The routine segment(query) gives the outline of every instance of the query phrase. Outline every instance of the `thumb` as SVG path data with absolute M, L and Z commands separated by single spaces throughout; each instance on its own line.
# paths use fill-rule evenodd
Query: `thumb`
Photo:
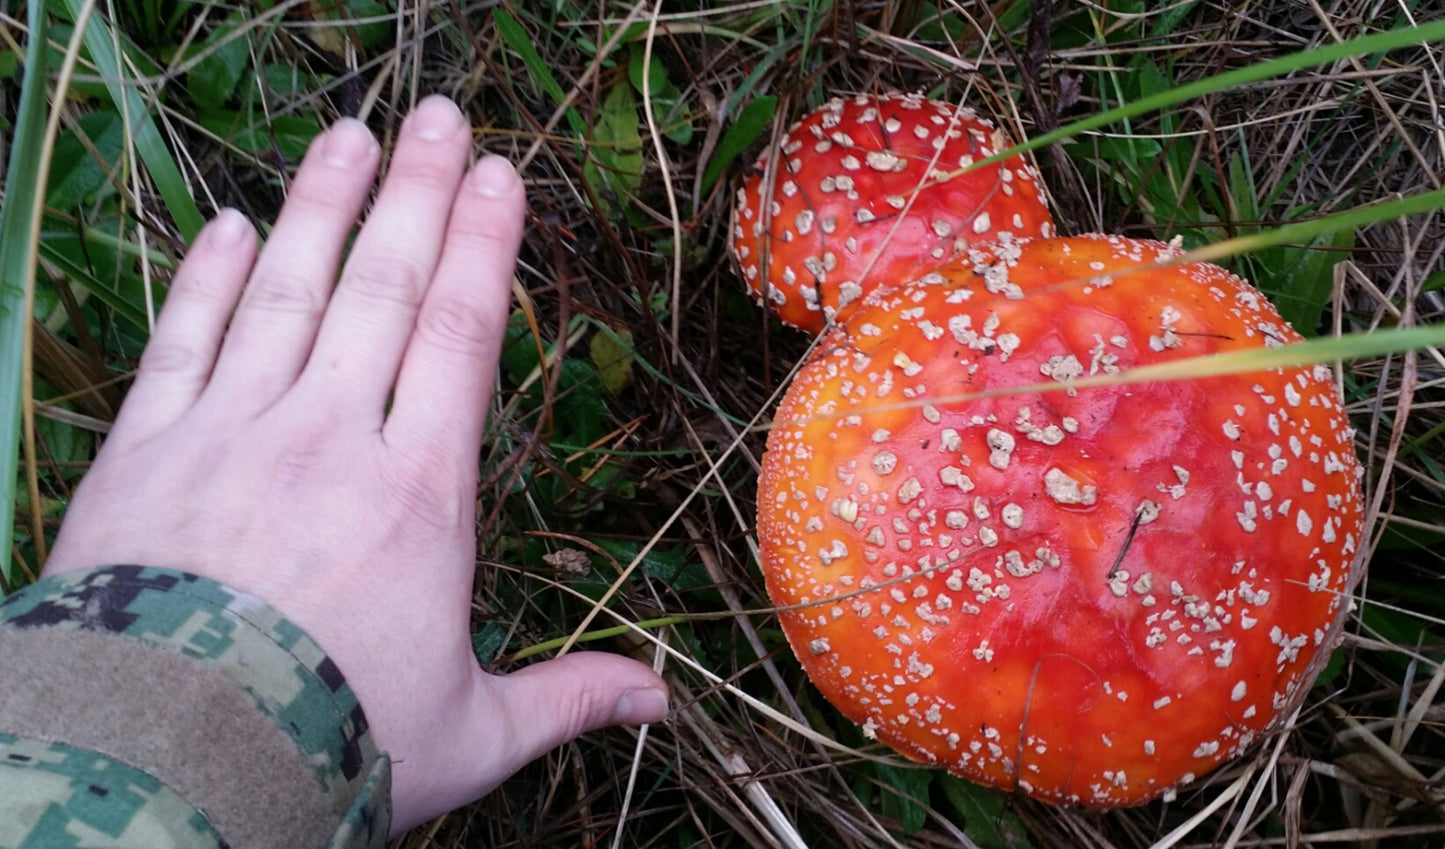
M 576 652 L 494 679 L 499 695 L 497 701 L 508 720 L 504 726 L 516 732 L 509 750 L 511 763 L 505 765 L 510 773 L 544 753 L 588 731 L 612 725 L 636 725 L 661 721 L 669 710 L 666 686 L 660 677 L 641 662 L 605 652 Z
M 395 760 L 393 767 L 393 836 L 419 823 L 481 797 L 533 759 L 587 731 L 615 724 L 642 724 L 661 720 L 669 712 L 665 684 L 649 667 L 631 659 L 602 652 L 581 652 L 539 663 L 505 676 L 489 675 L 476 668 L 471 699 L 464 700 L 452 717 L 459 722 L 422 733 L 428 742 L 421 750 Z

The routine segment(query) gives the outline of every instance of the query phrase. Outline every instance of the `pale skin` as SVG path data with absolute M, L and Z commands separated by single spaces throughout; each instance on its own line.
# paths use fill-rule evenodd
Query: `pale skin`
M 344 242 L 366 203 L 381 159 L 380 148 L 361 122 L 343 119 L 316 140 L 305 157 L 264 251 L 242 215 L 224 210 L 201 232 L 175 277 L 130 392 L 103 449 L 77 491 L 46 568 L 47 574 L 117 563 L 171 567 L 210 577 L 265 600 L 306 630 L 335 660 L 358 695 L 379 744 L 393 759 L 393 834 L 480 797 L 530 760 L 590 729 L 658 721 L 668 711 L 664 683 L 644 663 L 600 652 L 575 653 L 500 677 L 481 670 L 469 645 L 478 459 L 523 224 L 524 189 L 510 164 L 490 156 L 467 168 L 471 131 L 453 103 L 434 96 L 421 102 L 403 125 L 381 191 L 343 266 Z

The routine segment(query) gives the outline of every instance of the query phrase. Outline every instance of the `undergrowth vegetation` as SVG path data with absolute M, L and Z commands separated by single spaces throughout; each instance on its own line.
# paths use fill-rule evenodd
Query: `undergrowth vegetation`
M 674 716 L 656 727 L 591 734 L 535 763 L 488 798 L 409 835 L 403 846 L 973 846 L 1425 845 L 1445 840 L 1445 706 L 1438 705 L 1445 667 L 1445 334 L 1392 338 L 1394 328 L 1445 329 L 1445 57 L 1440 36 L 1399 39 L 1391 50 L 1328 49 L 1445 18 L 1439 6 L 1402 0 L 1002 2 L 771 0 L 637 4 L 575 0 L 396 4 L 375 0 L 199 2 L 51 0 L 40 13 L 0 9 L 0 151 L 8 161 L 0 226 L 0 416 L 5 447 L 24 446 L 3 483 L 15 510 L 0 591 L 29 583 L 121 399 L 172 270 L 205 216 L 234 205 L 263 227 L 274 217 L 305 144 L 340 114 L 362 117 L 387 144 L 411 105 L 431 91 L 456 98 L 474 126 L 476 147 L 518 162 L 529 189 L 530 218 L 482 470 L 473 642 L 485 665 L 502 673 L 534 657 L 587 647 L 631 653 L 655 664 L 673 687 Z M 756 561 L 753 496 L 769 415 L 809 341 L 767 319 L 746 295 L 725 251 L 734 191 L 762 148 L 789 123 L 835 93 L 916 91 L 990 112 L 1018 139 L 1055 137 L 1034 151 L 1063 233 L 1101 231 L 1230 247 L 1219 260 L 1266 291 L 1306 336 L 1411 341 L 1344 349 L 1340 371 L 1367 476 L 1367 565 L 1342 646 L 1290 727 L 1168 802 L 1108 813 L 1053 808 L 915 766 L 864 738 L 809 687 L 769 611 Z M 1264 77 L 1184 86 L 1279 61 Z M 1151 101 L 1079 131 L 1074 122 Z

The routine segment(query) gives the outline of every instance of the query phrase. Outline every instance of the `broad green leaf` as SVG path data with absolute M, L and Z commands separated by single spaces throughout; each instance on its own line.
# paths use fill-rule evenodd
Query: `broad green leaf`
M 300 160 L 312 140 L 321 133 L 322 127 L 310 116 L 295 114 L 274 116 L 262 123 L 249 120 L 242 113 L 224 109 L 219 111 L 202 113 L 198 121 L 208 130 L 228 143 L 247 153 L 266 155 L 277 152 L 289 159 Z
M 920 830 L 927 821 L 927 804 L 929 787 L 934 775 L 933 771 L 915 767 L 897 767 L 879 761 L 873 765 L 879 781 L 879 808 L 884 815 L 897 820 L 904 833 L 911 835 Z
M 722 136 L 705 170 L 702 183 L 702 192 L 705 196 L 725 170 L 765 132 L 772 121 L 776 111 L 777 97 L 770 95 L 755 98 L 747 103 L 738 113 L 732 124 Z
M 247 39 L 235 37 L 233 27 L 220 25 L 206 42 L 207 46 L 220 44 L 188 72 L 186 82 L 189 93 L 201 111 L 217 110 L 224 106 L 237 92 L 250 64 L 250 47 Z
M 584 167 L 584 177 L 606 206 L 613 200 L 624 202 L 640 188 L 644 163 L 638 99 L 630 82 L 622 81 L 613 86 L 604 98 L 598 119 L 589 136 L 589 155 Z
M 268 63 L 263 66 L 263 74 L 266 87 L 271 94 L 289 99 L 320 88 L 332 79 L 330 75 L 312 74 L 290 63 Z
M 113 111 L 103 110 L 84 114 L 76 124 L 78 132 L 62 134 L 55 143 L 49 182 L 46 193 L 46 203 L 54 209 L 72 211 L 78 206 L 93 203 L 99 196 L 113 192 L 112 181 L 124 153 L 124 126 L 120 116 Z
M 119 252 L 90 238 L 82 239 L 73 232 L 47 232 L 41 234 L 39 255 L 54 266 L 73 284 L 83 288 L 103 303 L 135 330 L 149 334 L 144 306 L 143 280 L 139 275 L 118 266 Z
M 540 361 L 539 348 L 527 322 L 526 315 L 520 310 L 514 310 L 509 317 L 504 335 L 501 356 L 502 370 L 512 384 L 521 384 Z
M 655 547 L 642 556 L 641 567 L 647 575 L 678 591 L 684 591 L 710 585 L 712 581 L 705 568 L 694 560 L 689 559 L 684 546 Z M 596 543 L 624 568 L 635 559 L 642 548 L 640 544 L 630 541 L 606 539 L 597 539 Z
M 557 395 L 554 399 L 552 422 L 552 437 L 572 444 L 593 444 L 608 430 L 605 420 L 607 415 L 603 394 L 599 389 L 599 378 L 595 367 L 586 360 L 568 357 L 562 361 Z
M 1016 815 L 1007 810 L 996 792 L 984 787 L 950 775 L 942 775 L 939 780 L 945 796 L 958 816 L 965 834 L 982 849 L 1024 849 L 1030 846 L 1026 829 Z
M 662 63 L 655 54 L 650 63 L 644 63 L 645 51 L 641 45 L 634 45 L 630 51 L 629 79 L 640 98 L 644 93 L 644 75 L 646 79 L 646 92 L 651 100 L 653 117 L 663 135 L 678 145 L 689 145 L 693 137 L 693 125 L 687 114 L 682 92 L 671 82 Z M 645 64 L 647 73 L 643 74 Z
M 1251 257 L 1256 264 L 1266 270 L 1268 278 L 1254 281 L 1268 293 L 1285 319 L 1297 330 L 1308 337 L 1317 335 L 1321 316 L 1332 294 L 1335 264 L 1349 256 L 1349 249 L 1354 246 L 1354 230 L 1343 229 L 1333 233 L 1321 235 L 1303 246 L 1281 245 L 1262 250 Z
M 504 624 L 494 621 L 490 621 L 483 624 L 480 630 L 471 634 L 471 643 L 473 651 L 479 662 L 485 665 L 492 663 L 505 645 L 510 629 Z

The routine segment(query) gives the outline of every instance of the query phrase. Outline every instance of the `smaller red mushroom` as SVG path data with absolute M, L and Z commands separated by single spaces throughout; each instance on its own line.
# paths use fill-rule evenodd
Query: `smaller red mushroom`
M 733 225 L 732 250 L 750 290 L 786 323 L 813 334 L 883 281 L 895 282 L 922 275 L 969 245 L 995 241 L 1005 234 L 1018 238 L 1051 235 L 1054 227 L 1034 168 L 1019 155 L 960 175 L 958 171 L 1011 145 L 994 123 L 968 109 L 914 95 L 893 94 L 832 100 L 791 127 L 776 154 L 765 154 L 739 194 Z
M 905 754 L 981 782 L 1061 803 L 1115 808 L 1159 797 L 1220 765 L 1278 726 L 1302 697 L 1335 643 L 1346 610 L 1352 564 L 1362 538 L 1361 474 L 1339 391 L 1325 366 L 1294 367 L 1217 377 L 1099 386 L 1070 386 L 1081 378 L 1207 354 L 1274 346 L 1301 339 L 1259 292 L 1217 265 L 1191 263 L 1129 273 L 1142 265 L 1178 258 L 1178 250 L 1157 242 L 1095 236 L 998 245 L 940 268 L 918 283 L 878 291 L 830 333 L 794 379 L 776 417 L 759 479 L 758 529 L 764 575 L 783 628 L 812 681 L 849 719 Z M 1060 391 L 1010 391 L 1044 382 Z

